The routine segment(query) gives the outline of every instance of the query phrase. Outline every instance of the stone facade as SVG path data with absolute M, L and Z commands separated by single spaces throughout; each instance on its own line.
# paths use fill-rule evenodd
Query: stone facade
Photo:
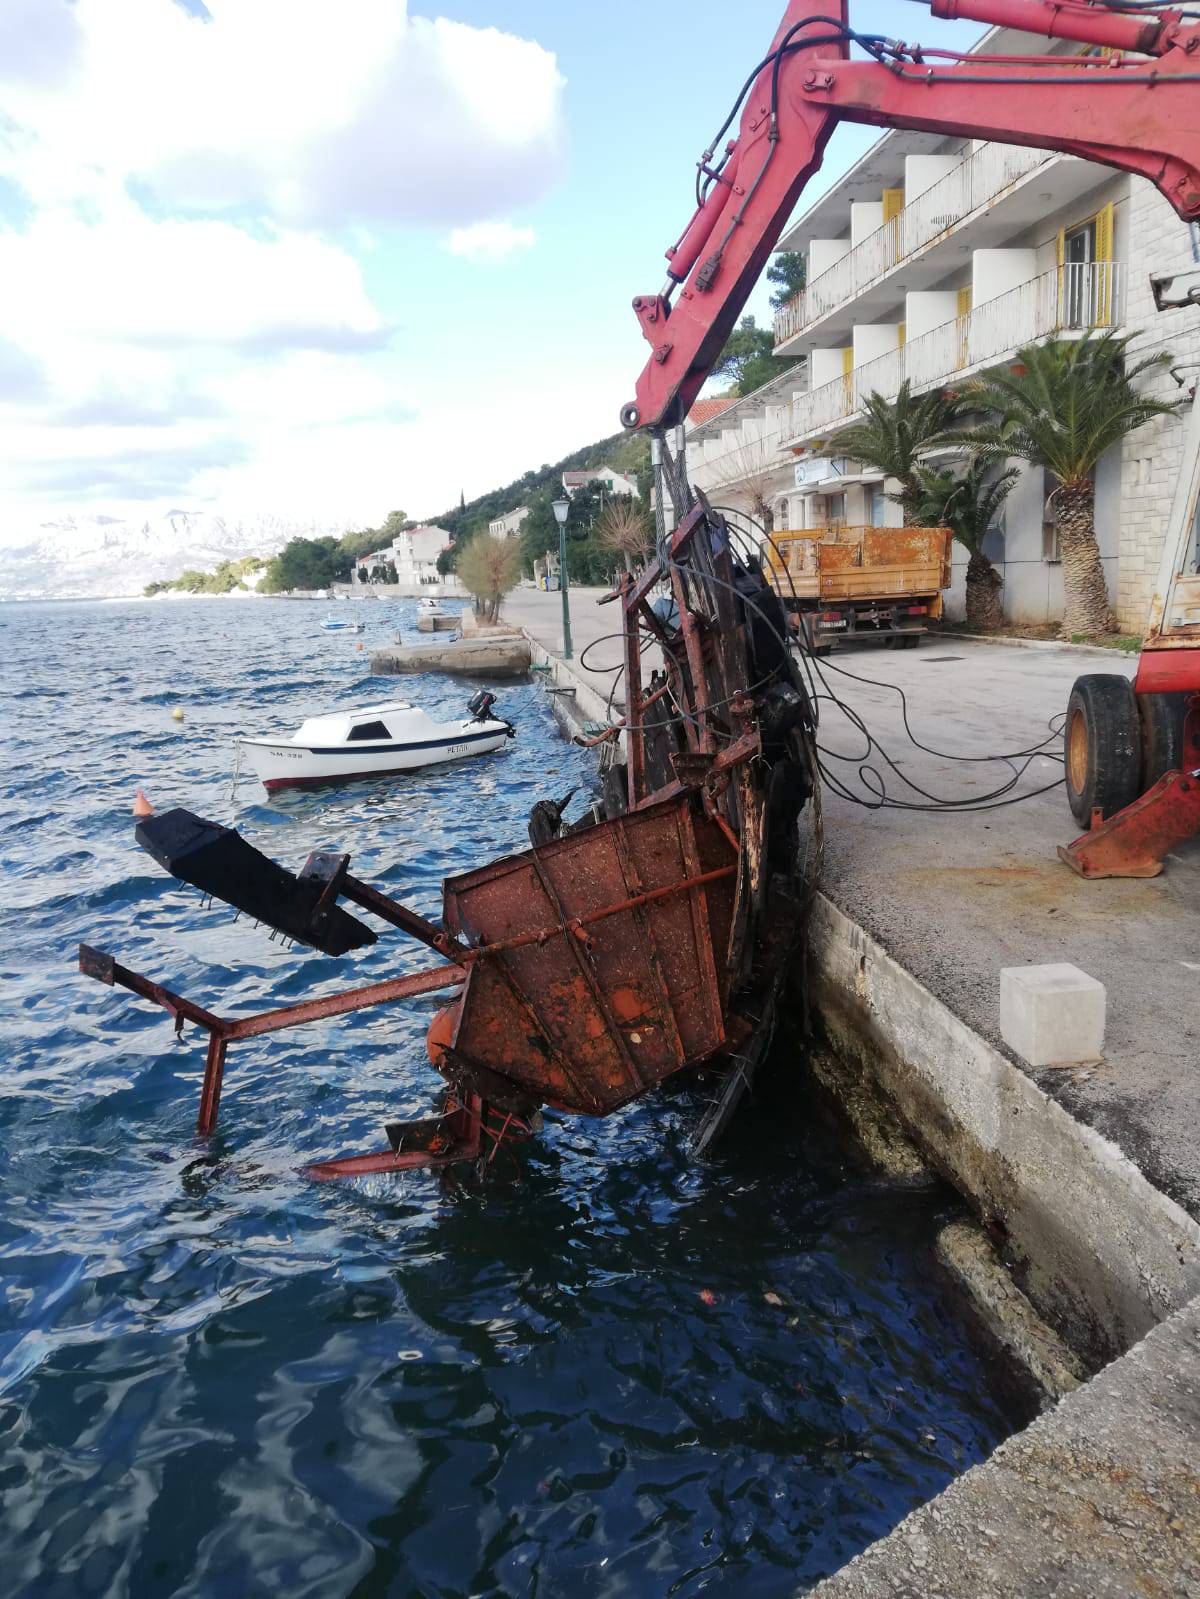
M 1175 487 L 1181 468 L 1185 417 L 1155 419 L 1126 438 L 1122 448 L 1118 574 L 1114 602 L 1120 626 L 1132 633 L 1142 632 L 1146 623 Z M 1143 357 L 1166 349 L 1190 384 L 1200 376 L 1200 313 L 1193 306 L 1161 313 L 1155 309 L 1149 274 L 1193 265 L 1196 236 L 1150 184 L 1132 179 L 1130 198 L 1131 263 L 1126 316 L 1127 330 L 1138 334 L 1130 354 Z M 1187 392 L 1165 371 L 1154 378 L 1151 392 L 1164 399 L 1180 398 Z

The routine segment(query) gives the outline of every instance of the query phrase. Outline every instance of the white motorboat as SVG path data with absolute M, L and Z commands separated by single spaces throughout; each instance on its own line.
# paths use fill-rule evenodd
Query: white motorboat
M 365 624 L 348 617 L 340 617 L 329 613 L 321 624 L 322 629 L 330 631 L 341 631 L 362 632 Z
M 306 719 L 290 740 L 238 739 L 236 748 L 269 791 L 390 775 L 495 751 L 516 733 L 509 723 L 491 715 L 496 696 L 481 690 L 469 703 L 470 717 L 451 722 L 435 722 L 425 711 L 406 702 L 394 702 Z

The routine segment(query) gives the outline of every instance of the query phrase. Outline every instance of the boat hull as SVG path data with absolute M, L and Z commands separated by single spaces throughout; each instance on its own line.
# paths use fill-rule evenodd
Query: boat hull
M 477 732 L 464 731 L 453 738 L 428 741 L 391 743 L 360 750 L 343 747 L 310 747 L 286 741 L 238 740 L 238 749 L 269 792 L 386 777 L 493 752 L 504 746 L 508 736 L 506 727 L 502 724 Z

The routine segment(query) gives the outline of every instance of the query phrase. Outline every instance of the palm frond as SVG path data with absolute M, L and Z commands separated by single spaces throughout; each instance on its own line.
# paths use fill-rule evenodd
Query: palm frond
M 1169 365 L 1172 357 L 1162 352 L 1131 363 L 1126 354 L 1133 335 L 1107 330 L 1099 335 L 1089 332 L 1079 339 L 1054 339 L 1020 348 L 1017 357 L 1021 371 L 990 373 L 970 386 L 968 392 L 972 406 L 990 415 L 983 423 L 963 430 L 958 437 L 983 461 L 995 462 L 1004 454 L 1050 468 L 1064 484 L 1089 481 L 1101 456 L 1124 437 L 1154 417 L 1175 413 L 1181 402 L 1159 400 L 1136 389 L 1136 381 Z
M 922 525 L 947 525 L 958 541 L 971 553 L 980 553 L 987 534 L 1019 475 L 1018 469 L 1012 467 L 988 481 L 988 464 L 977 458 L 970 460 L 961 478 L 950 468 L 932 469 L 918 466 L 916 473 L 917 490 L 910 505 Z
M 961 398 L 936 391 L 913 396 L 909 380 L 904 380 L 893 400 L 874 391 L 863 399 L 864 419 L 838 435 L 838 451 L 907 484 L 911 483 L 919 453 L 932 445 L 950 430 L 961 410 Z

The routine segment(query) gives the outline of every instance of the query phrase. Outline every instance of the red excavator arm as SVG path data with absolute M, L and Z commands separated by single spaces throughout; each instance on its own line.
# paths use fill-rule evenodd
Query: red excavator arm
M 857 33 L 846 24 L 846 0 L 833 0 L 819 16 L 791 0 L 777 34 L 735 109 L 741 115 L 738 134 L 717 157 L 714 148 L 734 121 L 732 115 L 701 161 L 697 210 L 669 257 L 668 282 L 661 294 L 637 296 L 632 304 L 653 352 L 621 417 L 624 426 L 660 429 L 680 422 L 709 374 L 839 119 L 1054 149 L 1134 173 L 1154 183 L 1183 219 L 1200 218 L 1200 26 L 1177 11 L 1150 12 L 1070 0 L 929 0 L 936 16 L 968 18 L 1108 48 L 1109 55 L 1053 57 L 966 56 Z M 867 59 L 849 59 L 852 42 L 866 51 Z

